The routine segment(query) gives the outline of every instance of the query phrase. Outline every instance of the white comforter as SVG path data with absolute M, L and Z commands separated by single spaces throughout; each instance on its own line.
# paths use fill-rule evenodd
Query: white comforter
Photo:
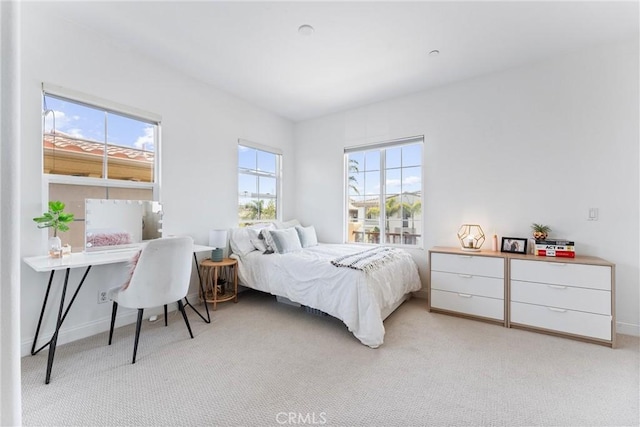
M 357 270 L 331 265 L 330 260 L 339 256 L 362 251 L 367 248 L 360 245 L 336 244 L 321 244 L 292 253 L 264 255 L 257 250 L 239 258 L 239 278 L 241 284 L 254 289 L 285 297 L 300 304 L 320 310 L 343 321 L 351 332 L 364 344 L 373 348 L 377 347 L 383 343 L 385 331 L 381 314 L 402 299 L 407 293 L 419 290 L 421 286 L 416 265 L 409 253 L 403 250 L 400 258 L 386 264 L 376 271 L 367 273 Z

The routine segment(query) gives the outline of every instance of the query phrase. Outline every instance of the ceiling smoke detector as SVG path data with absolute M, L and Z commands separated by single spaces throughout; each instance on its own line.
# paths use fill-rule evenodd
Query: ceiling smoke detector
M 298 29 L 299 34 L 305 36 L 309 36 L 313 34 L 314 33 L 314 29 L 311 25 L 305 24 L 303 25 L 301 25 Z

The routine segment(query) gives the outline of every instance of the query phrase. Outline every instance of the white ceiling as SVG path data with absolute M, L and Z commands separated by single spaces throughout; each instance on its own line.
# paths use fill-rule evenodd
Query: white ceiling
M 135 2 L 108 1 L 56 2 L 42 4 L 63 19 L 68 19 L 205 82 L 294 121 L 312 118 L 562 54 L 575 49 L 622 39 L 639 38 L 638 0 L 623 2 L 606 1 L 468 2 L 220 2 L 147 1 Z M 312 25 L 316 31 L 310 36 L 301 36 L 296 29 L 303 24 Z M 437 58 L 427 55 L 434 48 L 441 52 Z

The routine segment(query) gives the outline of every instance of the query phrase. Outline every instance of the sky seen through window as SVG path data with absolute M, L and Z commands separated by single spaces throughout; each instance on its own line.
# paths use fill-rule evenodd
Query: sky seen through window
M 64 133 L 72 137 L 102 143 L 106 140 L 107 144 L 155 152 L 154 124 L 121 115 L 54 97 L 49 95 L 45 95 L 45 111 L 50 109 L 53 113 L 44 114 L 44 133 L 51 133 L 54 129 L 58 133 Z M 108 133 L 105 139 L 105 129 Z

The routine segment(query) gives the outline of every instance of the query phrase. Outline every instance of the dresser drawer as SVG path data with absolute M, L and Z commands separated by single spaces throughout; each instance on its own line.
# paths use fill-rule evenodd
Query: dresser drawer
M 431 288 L 441 290 L 500 299 L 504 299 L 504 279 L 491 277 L 479 276 L 468 274 L 461 274 L 433 271 L 431 275 Z
M 563 310 L 537 305 L 518 303 L 515 302 L 511 304 L 511 323 L 537 327 L 545 329 L 605 340 L 611 340 L 612 321 L 611 316 L 580 312 L 581 311 Z
M 511 301 L 534 304 L 600 314 L 605 315 L 611 315 L 611 294 L 609 291 L 540 283 L 526 282 L 511 280 Z
M 479 256 L 456 254 L 431 253 L 431 270 L 453 273 L 467 274 L 500 278 L 504 278 L 504 259 L 502 258 Z
M 466 294 L 437 290 L 431 290 L 431 309 L 441 309 L 498 320 L 504 320 L 504 300 Z
M 611 291 L 611 267 L 604 266 L 556 262 L 534 261 L 512 259 L 510 267 L 510 274 L 511 280 L 515 280 L 524 281 L 573 286 Z

